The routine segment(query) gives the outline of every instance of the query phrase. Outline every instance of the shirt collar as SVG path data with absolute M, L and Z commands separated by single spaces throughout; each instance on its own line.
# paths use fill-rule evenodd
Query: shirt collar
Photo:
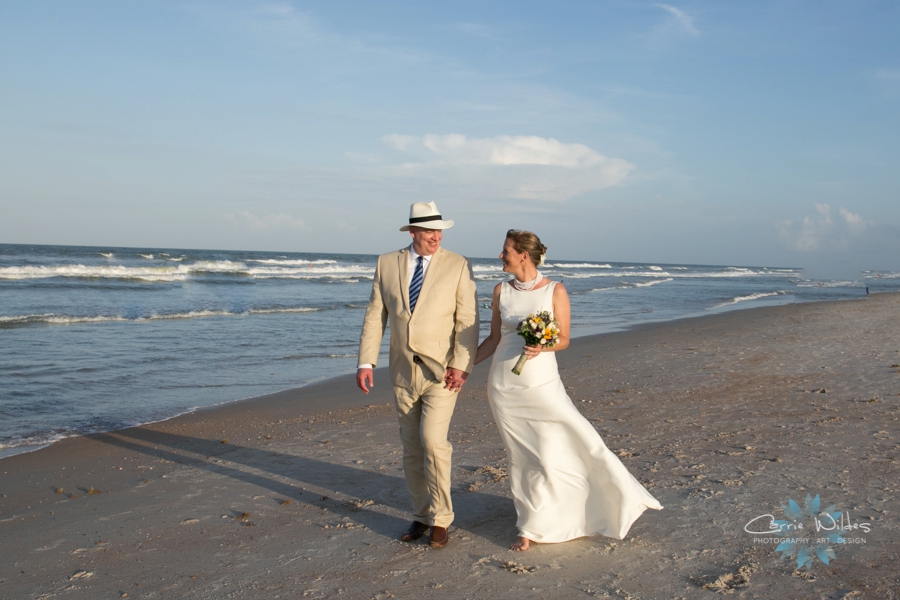
M 415 262 L 420 255 L 416 252 L 412 243 L 409 248 L 410 254 L 410 261 Z M 422 256 L 423 259 L 423 263 L 429 263 L 433 255 L 428 256 Z

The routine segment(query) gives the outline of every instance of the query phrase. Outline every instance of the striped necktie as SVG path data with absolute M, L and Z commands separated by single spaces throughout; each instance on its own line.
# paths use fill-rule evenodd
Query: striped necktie
M 424 278 L 423 271 L 423 263 L 424 259 L 422 256 L 418 256 L 415 270 L 412 278 L 410 282 L 409 295 L 410 312 L 414 311 Z

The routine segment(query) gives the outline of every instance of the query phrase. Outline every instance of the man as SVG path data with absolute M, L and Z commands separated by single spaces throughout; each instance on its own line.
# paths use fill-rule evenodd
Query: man
M 404 471 L 413 502 L 414 521 L 401 536 L 402 541 L 414 541 L 430 530 L 430 546 L 440 548 L 449 541 L 448 528 L 454 517 L 450 495 L 451 445 L 446 437 L 458 394 L 472 368 L 478 340 L 478 315 L 476 287 L 469 261 L 464 257 L 441 248 L 442 232 L 454 224 L 453 220 L 443 220 L 434 202 L 411 205 L 409 223 L 399 229 L 410 233 L 412 240 L 410 247 L 378 257 L 370 300 L 366 311 L 360 342 L 357 384 L 366 395 L 373 384 L 373 369 L 376 364 L 386 322 L 390 319 L 390 376 L 393 385 L 404 453 Z

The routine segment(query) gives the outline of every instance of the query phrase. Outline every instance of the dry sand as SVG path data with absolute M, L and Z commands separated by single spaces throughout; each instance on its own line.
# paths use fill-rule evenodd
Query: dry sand
M 505 548 L 515 535 L 515 514 L 507 489 L 505 456 L 485 398 L 486 364 L 478 368 L 461 396 L 450 434 L 455 446 L 453 484 L 456 517 L 448 548 L 436 550 L 396 539 L 410 518 L 387 374 L 378 370 L 375 392 L 367 398 L 355 390 L 351 377 L 191 414 L 158 424 L 58 442 L 49 448 L 0 461 L 0 598 L 20 598 L 706 598 L 722 592 L 748 598 L 898 598 L 898 422 L 900 398 L 900 295 L 883 294 L 856 301 L 791 305 L 720 314 L 576 340 L 560 357 L 563 379 L 574 401 L 621 459 L 667 508 L 645 513 L 624 541 L 592 537 L 515 554 Z M 870 532 L 851 532 L 858 543 L 836 546 L 836 559 L 803 571 L 743 530 L 746 522 L 765 513 L 783 519 L 782 504 L 816 494 L 848 515 L 848 523 L 870 523 Z

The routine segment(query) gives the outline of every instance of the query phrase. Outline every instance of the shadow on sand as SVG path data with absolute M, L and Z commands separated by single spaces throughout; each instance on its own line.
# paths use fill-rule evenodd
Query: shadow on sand
M 89 435 L 89 439 L 146 455 L 214 473 L 270 490 L 283 498 L 322 508 L 350 519 L 385 537 L 396 538 L 407 526 L 409 520 L 372 509 L 380 505 L 402 512 L 409 512 L 410 504 L 405 478 L 310 458 L 211 440 L 139 428 L 132 428 L 115 432 Z M 510 499 L 485 493 L 455 489 L 453 496 L 456 519 L 454 527 L 503 548 L 515 530 L 515 511 Z

